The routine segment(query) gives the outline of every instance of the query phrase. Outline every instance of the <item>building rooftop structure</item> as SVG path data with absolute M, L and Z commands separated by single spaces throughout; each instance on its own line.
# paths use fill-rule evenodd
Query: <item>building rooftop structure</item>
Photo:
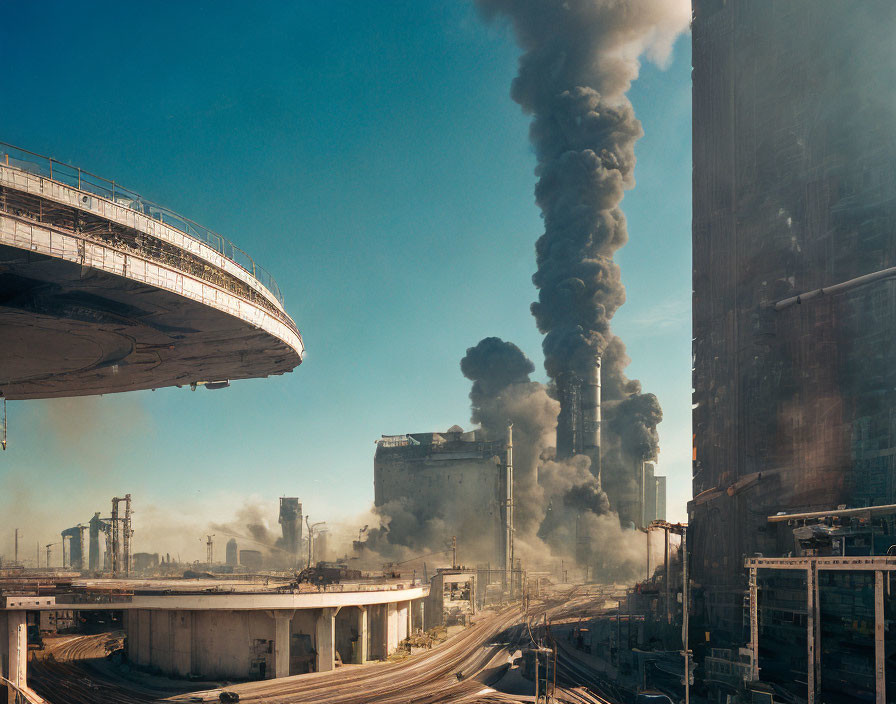
M 0 145 L 0 395 L 13 400 L 87 395 L 170 386 L 208 384 L 212 389 L 231 380 L 282 374 L 301 364 L 305 348 L 296 325 L 286 312 L 276 281 L 247 254 L 221 236 L 106 179 L 10 145 Z
M 378 440 L 374 460 L 375 506 L 401 506 L 401 520 L 393 521 L 388 534 L 390 541 L 415 549 L 430 548 L 437 544 L 448 545 L 455 535 L 459 553 L 464 561 L 486 561 L 504 566 L 507 548 L 505 536 L 507 497 L 506 444 L 504 440 L 484 441 L 480 431 L 464 432 L 460 427 L 454 426 L 447 431 L 384 436 Z

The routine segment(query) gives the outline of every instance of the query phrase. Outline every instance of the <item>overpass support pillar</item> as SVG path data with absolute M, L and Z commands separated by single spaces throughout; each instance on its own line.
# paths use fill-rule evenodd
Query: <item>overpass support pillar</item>
M 275 652 L 274 665 L 274 677 L 278 678 L 290 676 L 290 639 L 291 621 L 294 611 L 274 611 L 273 615 L 275 622 L 275 639 L 274 648 Z
M 357 625 L 358 639 L 353 654 L 353 660 L 355 664 L 364 664 L 368 659 L 368 645 L 369 641 L 368 618 L 368 609 L 364 606 L 358 606 Z
M 397 648 L 400 641 L 399 634 L 400 627 L 399 623 L 401 616 L 401 610 L 397 601 L 384 604 L 385 617 L 386 625 L 385 630 L 384 659 L 394 652 Z
M 424 627 L 424 599 L 422 598 L 411 601 L 412 609 L 412 618 L 411 622 L 412 626 L 411 633 L 418 629 L 422 630 Z
M 335 670 L 335 618 L 339 608 L 322 608 L 316 620 L 315 630 L 316 652 L 316 672 L 322 672 Z
M 6 629 L 6 639 L 7 667 L 3 674 L 12 684 L 24 690 L 27 686 L 26 674 L 27 662 L 27 636 L 26 611 L 7 611 L 5 615 Z M 8 704 L 13 704 L 17 701 L 15 692 L 12 688 L 6 687 L 8 693 L 7 698 Z

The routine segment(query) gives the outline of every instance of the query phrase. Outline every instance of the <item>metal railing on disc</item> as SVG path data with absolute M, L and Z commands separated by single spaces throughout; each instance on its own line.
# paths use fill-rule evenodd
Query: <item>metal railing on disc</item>
M 283 297 L 274 278 L 267 270 L 260 266 L 243 250 L 221 235 L 114 182 L 78 168 L 0 141 L 0 160 L 7 165 L 79 189 L 140 213 L 165 224 L 208 246 L 249 273 L 270 291 L 282 305 Z

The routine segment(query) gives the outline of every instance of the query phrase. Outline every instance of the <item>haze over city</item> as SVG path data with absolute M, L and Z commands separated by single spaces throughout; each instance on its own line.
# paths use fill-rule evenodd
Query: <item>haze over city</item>
M 0 686 L 8 704 L 157 704 L 164 702 L 387 704 L 885 704 L 896 700 L 896 385 L 896 3 L 888 0 L 417 0 L 314 3 L 10 3 L 0 53 L 7 85 L 0 130 Z
M 35 81 L 53 81 L 59 57 L 34 54 L 29 32 L 15 33 L 0 48 L 19 106 L 0 117 L 4 139 L 115 181 L 231 238 L 273 273 L 307 344 L 307 359 L 291 376 L 238 383 L 217 395 L 168 388 L 123 395 L 9 404 L 10 447 L 1 460 L 30 478 L 25 484 L 6 471 L 0 477 L 4 514 L 32 541 L 49 541 L 38 529 L 51 516 L 69 525 L 85 520 L 82 505 L 92 514 L 94 497 L 131 491 L 143 532 L 160 536 L 151 546 L 198 560 L 209 524 L 233 520 L 246 503 L 267 505 L 274 528 L 276 496 L 299 494 L 313 517 L 363 526 L 372 503 L 371 457 L 381 434 L 470 428 L 469 382 L 458 368 L 466 349 L 491 334 L 516 342 L 536 365 L 534 378 L 545 380 L 541 339 L 528 308 L 536 297 L 534 244 L 544 226 L 532 197 L 535 160 L 527 135 L 529 119 L 508 95 L 520 50 L 506 21 L 484 22 L 471 3 L 410 3 L 264 6 L 249 17 L 237 6 L 159 6 L 151 14 L 110 4 L 86 15 L 64 5 L 48 16 L 25 4 L 13 8 L 17 26 L 72 30 L 80 37 L 77 66 L 104 79 L 63 85 L 48 95 L 29 90 Z M 668 517 L 683 519 L 690 472 L 690 192 L 690 133 L 689 36 L 682 34 L 660 66 L 646 59 L 629 95 L 645 131 L 636 145 L 636 187 L 624 197 L 630 240 L 617 254 L 627 299 L 612 322 L 633 360 L 627 372 L 657 396 L 663 409 L 657 473 L 669 475 Z M 11 535 L 0 535 L 0 554 L 12 551 Z

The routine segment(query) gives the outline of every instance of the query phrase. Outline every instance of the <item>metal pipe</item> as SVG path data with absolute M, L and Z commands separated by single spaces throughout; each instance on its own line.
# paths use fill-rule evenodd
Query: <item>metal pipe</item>
M 817 289 L 796 296 L 781 300 L 774 305 L 775 311 L 780 311 L 794 305 L 800 304 L 825 295 L 834 295 L 853 288 L 896 275 L 896 267 L 891 267 L 880 271 L 865 275 L 837 284 L 827 287 Z
M 896 504 L 890 504 L 886 505 L 874 506 L 859 508 L 843 509 L 791 514 L 782 514 L 767 517 L 768 522 L 772 523 L 793 520 L 799 520 L 821 518 L 832 516 L 844 516 L 859 515 L 875 513 L 896 513 Z

